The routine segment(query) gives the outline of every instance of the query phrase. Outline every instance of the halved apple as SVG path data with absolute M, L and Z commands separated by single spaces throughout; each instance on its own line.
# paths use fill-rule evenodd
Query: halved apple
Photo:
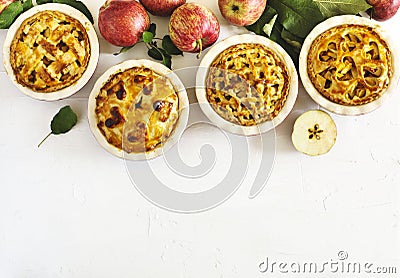
M 337 132 L 336 125 L 330 115 L 323 111 L 319 110 L 312 110 L 302 114 L 295 122 L 292 135 L 292 141 L 295 148 L 299 151 L 311 156 L 315 156 L 328 153 L 336 142 Z

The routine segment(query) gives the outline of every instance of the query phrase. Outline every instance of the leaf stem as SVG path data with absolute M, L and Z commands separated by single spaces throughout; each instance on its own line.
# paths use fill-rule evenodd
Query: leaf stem
M 138 44 L 143 43 L 145 42 L 142 40 L 141 40 L 139 41 L 135 44 L 131 46 L 123 47 L 121 48 L 119 52 L 112 54 L 115 56 L 116 56 L 125 52 L 131 49 Z
M 152 47 L 155 49 L 160 53 L 162 57 L 164 57 L 164 53 L 157 47 Z
M 50 132 L 38 145 L 38 149 L 46 139 L 51 135 L 52 135 L 52 132 Z

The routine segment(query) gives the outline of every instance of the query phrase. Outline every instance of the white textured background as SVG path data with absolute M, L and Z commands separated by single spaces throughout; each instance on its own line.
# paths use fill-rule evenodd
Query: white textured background
M 127 59 L 146 57 L 143 46 L 139 46 L 118 58 L 110 54 L 118 50 L 100 39 L 102 53 L 97 71 L 87 86 L 72 98 L 57 102 L 40 102 L 26 97 L 13 86 L 0 65 L 0 278 L 123 277 L 358 277 L 400 277 L 399 189 L 400 183 L 400 92 L 396 94 L 378 110 L 365 116 L 353 117 L 333 116 L 338 128 L 338 140 L 331 152 L 325 156 L 313 158 L 297 153 L 292 146 L 290 136 L 294 120 L 303 112 L 318 107 L 301 88 L 295 108 L 285 122 L 277 128 L 277 151 L 275 167 L 264 191 L 254 201 L 247 198 L 252 179 L 247 180 L 233 197 L 218 208 L 197 215 L 181 215 L 162 210 L 147 202 L 131 184 L 122 160 L 112 157 L 98 145 L 91 133 L 86 119 L 87 98 L 96 78 L 110 66 Z M 260 273 L 257 267 L 263 259 L 290 262 L 323 262 L 337 259 L 337 253 L 342 250 L 348 252 L 350 261 L 375 263 L 374 265 L 397 267 L 397 275 L 342 275 L 326 273 L 320 275 Z M 79 115 L 78 125 L 67 135 L 53 136 L 38 150 L 36 146 L 49 131 L 49 122 L 58 109 L 68 103 Z M 203 4 L 214 10 L 222 26 L 221 39 L 233 34 L 246 33 L 245 29 L 229 26 L 219 13 L 215 0 L 202 0 Z M 178 69 L 199 64 L 192 53 L 182 58 L 174 58 L 174 67 Z M 400 14 L 384 24 L 398 38 Z M 151 17 L 158 25 L 158 36 L 167 34 L 167 19 Z M 101 4 L 96 1 L 85 1 L 96 18 Z M 6 31 L 1 30 L 0 43 L 4 41 Z

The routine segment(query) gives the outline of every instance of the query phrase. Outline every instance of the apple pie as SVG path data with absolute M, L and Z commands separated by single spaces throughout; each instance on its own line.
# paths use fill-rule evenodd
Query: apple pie
M 149 152 L 162 145 L 172 134 L 177 124 L 180 115 L 179 108 L 179 97 L 170 79 L 157 73 L 151 69 L 144 66 L 136 66 L 112 75 L 108 80 L 101 88 L 99 93 L 96 97 L 95 115 L 97 123 L 97 127 L 108 143 L 119 149 L 129 153 L 136 153 Z
M 307 59 L 307 72 L 310 79 L 317 91 L 332 102 L 344 105 L 353 106 L 367 104 L 379 98 L 385 91 L 389 84 L 392 73 L 392 63 L 391 52 L 387 44 L 375 30 L 371 27 L 354 24 L 345 24 L 330 29 L 324 32 L 315 39 L 311 45 Z
M 23 21 L 16 33 L 10 47 L 10 63 L 18 83 L 36 92 L 43 93 L 55 92 L 74 84 L 83 74 L 88 66 L 90 55 L 90 42 L 85 27 L 76 19 L 68 15 L 58 11 L 46 10 L 37 13 Z
M 206 96 L 208 101 L 213 108 L 221 117 L 230 122 L 244 126 L 253 126 L 275 118 L 283 108 L 289 92 L 289 77 L 288 70 L 284 62 L 270 49 L 263 44 L 253 43 L 242 43 L 231 46 L 220 53 L 212 63 L 206 79 Z

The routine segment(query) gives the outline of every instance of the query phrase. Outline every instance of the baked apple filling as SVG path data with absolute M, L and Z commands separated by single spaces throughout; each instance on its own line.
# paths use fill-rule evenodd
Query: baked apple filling
M 330 28 L 315 39 L 310 48 L 307 59 L 307 69 L 309 77 L 317 91 L 326 98 L 336 103 L 344 105 L 362 105 L 373 101 L 380 97 L 385 91 L 389 84 L 392 74 L 391 53 L 386 43 L 372 27 L 350 24 Z
M 206 80 L 206 87 L 207 99 L 213 108 L 221 117 L 230 122 L 244 126 L 253 126 L 275 118 L 281 110 L 286 100 L 289 90 L 289 77 L 287 67 L 277 55 L 264 45 L 255 43 L 242 43 L 230 47 L 220 53 L 212 63 Z
M 71 85 L 77 81 L 84 73 L 88 65 L 90 57 L 90 42 L 85 28 L 78 20 L 58 11 L 42 11 L 25 20 L 18 29 L 10 47 L 10 62 L 18 83 L 37 92 L 44 93 L 55 92 Z
M 178 122 L 179 116 L 179 97 L 170 80 L 166 77 L 160 75 L 146 67 L 134 67 L 121 72 L 117 73 L 110 77 L 108 81 L 104 84 L 96 98 L 96 106 L 95 111 L 97 123 L 97 127 L 109 143 L 119 149 L 123 150 L 128 153 L 136 153 L 147 152 L 161 146 L 172 134 Z

